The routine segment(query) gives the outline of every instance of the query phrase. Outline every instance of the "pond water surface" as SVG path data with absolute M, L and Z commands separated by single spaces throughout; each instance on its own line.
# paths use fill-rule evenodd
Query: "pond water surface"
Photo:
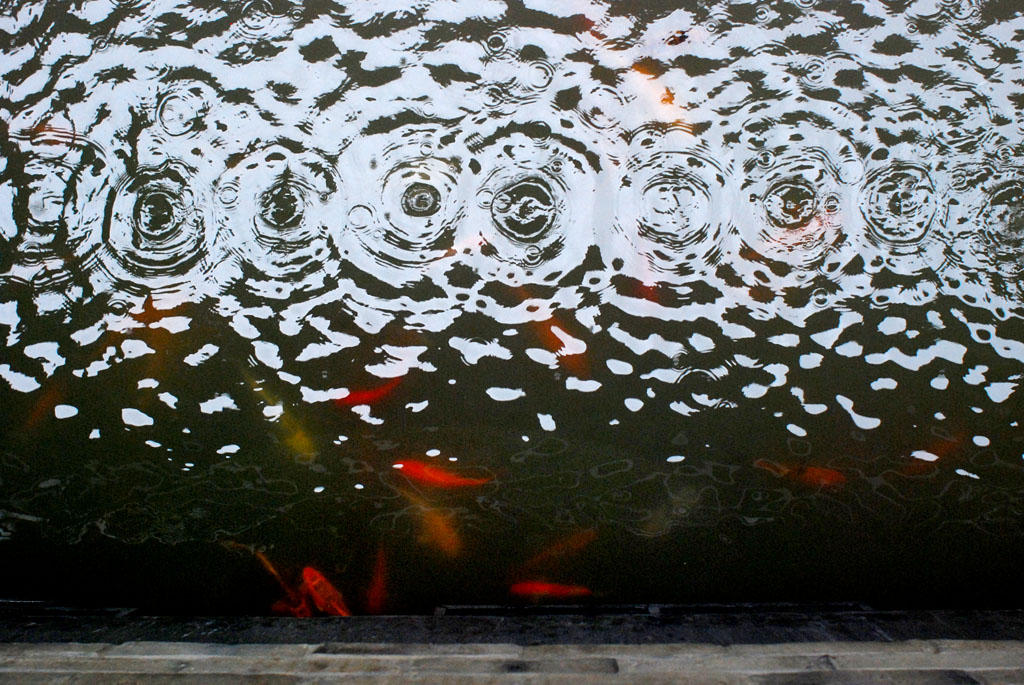
M 0 340 L 0 597 L 175 612 L 340 613 L 334 587 L 353 613 L 423 612 L 441 604 L 592 604 L 855 600 L 894 605 L 1019 603 L 1024 534 L 1024 285 L 1023 9 L 1015 0 L 678 2 L 380 0 L 373 2 L 71 0 L 0 3 Z

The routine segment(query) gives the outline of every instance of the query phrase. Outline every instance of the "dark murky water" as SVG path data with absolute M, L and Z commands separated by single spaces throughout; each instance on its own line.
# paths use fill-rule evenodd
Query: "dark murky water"
M 6 345 L 0 363 L 0 579 L 3 596 L 141 606 L 156 610 L 267 612 L 278 599 L 297 601 L 303 567 L 319 569 L 357 612 L 421 611 L 437 605 L 517 601 L 650 602 L 865 599 L 879 603 L 1020 602 L 1024 477 L 1021 388 L 1024 357 L 1024 104 L 1020 55 L 1024 10 L 1015 0 L 691 2 L 248 2 L 76 0 L 0 3 L 3 42 L 0 330 Z

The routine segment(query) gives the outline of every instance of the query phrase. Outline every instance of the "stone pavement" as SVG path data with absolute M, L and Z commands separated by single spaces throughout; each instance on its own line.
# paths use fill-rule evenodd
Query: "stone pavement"
M 1024 610 L 878 610 L 858 605 L 607 606 L 586 614 L 577 608 L 439 607 L 434 615 L 300 619 L 265 617 L 152 617 L 125 610 L 83 610 L 10 603 L 0 604 L 0 683 L 163 683 L 167 682 L 248 683 L 413 682 L 447 683 L 622 682 L 799 685 L 861 683 L 951 684 L 955 683 L 1024 684 Z
M 614 682 L 757 684 L 909 683 L 913 684 L 1024 683 L 1024 641 L 996 641 L 931 640 L 888 643 L 845 642 L 744 645 L 673 644 L 631 645 L 402 644 L 220 644 L 184 642 L 70 643 L 0 643 L 0 683 L 160 683 L 171 682 L 248 683 L 423 682 L 449 683 Z

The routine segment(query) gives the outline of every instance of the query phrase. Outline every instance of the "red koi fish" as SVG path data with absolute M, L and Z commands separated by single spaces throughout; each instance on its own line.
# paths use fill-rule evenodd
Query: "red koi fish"
M 346 605 L 340 592 L 318 571 L 312 567 L 306 566 L 302 571 L 303 587 L 312 599 L 318 610 L 325 614 L 339 616 L 351 616 L 351 612 Z
M 512 595 L 519 597 L 525 597 L 534 599 L 547 598 L 565 599 L 570 598 L 588 597 L 593 595 L 592 591 L 587 587 L 575 585 L 567 585 L 534 580 L 515 583 L 510 586 L 509 591 Z
M 378 547 L 377 552 L 372 579 L 367 591 L 366 601 L 367 609 L 370 614 L 381 614 L 387 598 L 387 562 L 385 549 L 382 547 Z
M 803 466 L 792 468 L 765 460 L 759 460 L 754 463 L 755 467 L 768 471 L 779 477 L 785 477 L 812 487 L 835 488 L 843 485 L 846 481 L 846 477 L 842 472 L 830 468 L 811 466 Z
M 410 480 L 427 486 L 446 488 L 452 488 L 482 485 L 490 481 L 492 477 L 480 478 L 468 478 L 456 475 L 439 467 L 415 460 L 405 460 L 394 465 Z
M 390 394 L 401 382 L 403 378 L 401 376 L 392 379 L 383 385 L 373 388 L 357 390 L 351 390 L 347 396 L 335 400 L 336 404 L 347 406 L 370 405 L 375 404 Z

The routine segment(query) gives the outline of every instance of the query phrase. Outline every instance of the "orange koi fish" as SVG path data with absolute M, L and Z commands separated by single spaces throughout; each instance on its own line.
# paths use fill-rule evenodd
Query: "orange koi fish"
M 312 567 L 306 566 L 302 571 L 303 587 L 312 599 L 318 610 L 325 614 L 337 616 L 351 616 L 351 613 L 343 599 L 341 594 L 321 573 Z
M 416 460 L 405 460 L 394 465 L 410 480 L 428 486 L 444 488 L 452 488 L 482 485 L 490 481 L 492 477 L 482 478 L 469 478 L 456 475 L 441 468 Z
M 60 404 L 66 394 L 64 384 L 58 381 L 51 381 L 36 402 L 21 428 L 26 433 L 34 431 L 47 419 L 53 418 L 56 406 Z
M 569 331 L 579 327 L 566 324 L 564 318 L 554 313 L 547 321 L 530 321 L 529 325 L 545 349 L 555 355 L 560 365 L 575 376 L 582 379 L 589 377 L 589 366 L 585 351 L 570 351 L 569 347 L 573 341 L 581 341 L 581 335 L 572 335 Z M 525 287 L 519 286 L 515 291 L 524 302 L 532 297 Z
M 510 586 L 509 591 L 512 595 L 519 597 L 526 597 L 536 600 L 542 598 L 553 598 L 560 599 L 586 597 L 593 596 L 592 591 L 587 587 L 575 585 L 568 585 L 535 580 L 515 583 Z
M 792 468 L 765 460 L 759 460 L 754 463 L 755 467 L 768 471 L 779 477 L 785 477 L 812 487 L 835 488 L 843 485 L 846 481 L 846 476 L 838 470 L 829 468 L 812 466 L 804 466 Z
M 381 614 L 387 598 L 387 564 L 386 553 L 384 547 L 378 547 L 376 557 L 372 579 L 367 591 L 366 603 L 369 614 Z
M 595 529 L 585 529 L 574 533 L 558 540 L 539 552 L 522 564 L 521 571 L 530 571 L 540 567 L 548 566 L 566 556 L 577 553 L 582 550 L 597 538 L 597 533 Z
M 463 545 L 461 537 L 453 524 L 451 516 L 432 507 L 424 500 L 405 490 L 399 490 L 409 501 L 420 509 L 422 515 L 419 542 L 433 547 L 450 557 L 458 556 L 462 552 Z
M 391 393 L 402 381 L 404 377 L 400 376 L 392 379 L 383 385 L 378 387 L 359 390 L 351 390 L 347 396 L 339 399 L 335 400 L 336 404 L 348 406 L 369 405 L 375 404 Z

